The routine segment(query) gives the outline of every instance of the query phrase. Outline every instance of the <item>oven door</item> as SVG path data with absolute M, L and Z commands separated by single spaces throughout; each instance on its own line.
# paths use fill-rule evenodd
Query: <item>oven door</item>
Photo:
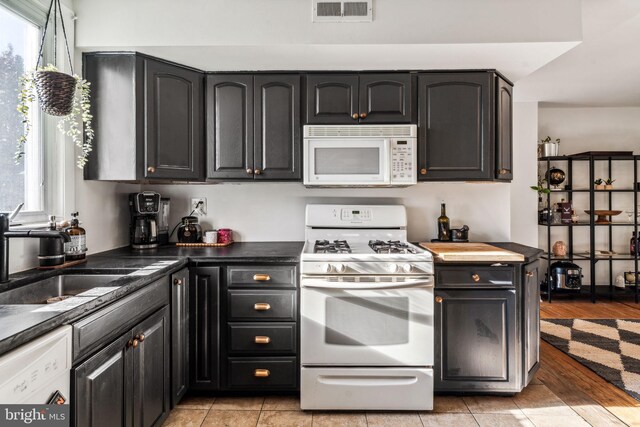
M 434 357 L 433 276 L 404 278 L 399 281 L 364 283 L 347 283 L 331 281 L 327 279 L 302 279 L 301 300 L 301 363 L 305 366 L 432 366 Z
M 383 138 L 335 139 L 316 139 L 310 138 L 304 140 L 304 156 L 305 162 L 304 185 L 330 186 L 357 185 L 386 186 L 390 184 L 389 156 L 390 150 L 390 140 Z

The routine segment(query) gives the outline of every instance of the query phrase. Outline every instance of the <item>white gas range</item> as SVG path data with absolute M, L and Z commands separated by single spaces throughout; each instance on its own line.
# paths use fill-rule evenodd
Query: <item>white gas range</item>
M 433 311 L 433 259 L 429 252 L 407 242 L 406 227 L 406 209 L 402 206 L 308 205 L 306 211 L 306 240 L 301 259 L 301 409 L 376 410 L 430 410 L 433 406 L 434 320 Z

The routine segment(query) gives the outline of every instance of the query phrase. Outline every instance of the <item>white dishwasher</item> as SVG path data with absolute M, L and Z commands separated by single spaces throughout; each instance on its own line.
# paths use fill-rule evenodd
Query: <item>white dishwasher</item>
M 0 356 L 0 404 L 47 404 L 57 393 L 65 399 L 65 404 L 69 404 L 70 392 L 70 374 L 72 362 L 72 327 L 67 325 L 58 328 L 51 332 L 17 348 L 6 354 Z

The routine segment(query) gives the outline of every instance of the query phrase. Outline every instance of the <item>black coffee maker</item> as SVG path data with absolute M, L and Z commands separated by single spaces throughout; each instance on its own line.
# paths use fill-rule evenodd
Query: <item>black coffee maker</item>
M 150 249 L 159 247 L 158 238 L 157 216 L 160 209 L 160 203 L 161 195 L 155 192 L 144 192 L 140 193 L 129 193 L 130 222 L 130 244 L 133 249 Z

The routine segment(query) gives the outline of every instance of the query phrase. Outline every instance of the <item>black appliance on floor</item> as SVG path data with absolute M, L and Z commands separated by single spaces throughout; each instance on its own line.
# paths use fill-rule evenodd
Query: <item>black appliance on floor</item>
M 552 291 L 579 292 L 582 285 L 582 268 L 575 264 L 567 261 L 558 261 L 551 264 L 550 269 L 551 274 L 550 279 L 547 276 L 547 284 Z
M 141 193 L 129 193 L 130 222 L 130 244 L 133 249 L 152 249 L 159 247 L 158 238 L 158 229 L 157 218 L 160 208 L 161 195 L 155 192 L 146 191 Z

